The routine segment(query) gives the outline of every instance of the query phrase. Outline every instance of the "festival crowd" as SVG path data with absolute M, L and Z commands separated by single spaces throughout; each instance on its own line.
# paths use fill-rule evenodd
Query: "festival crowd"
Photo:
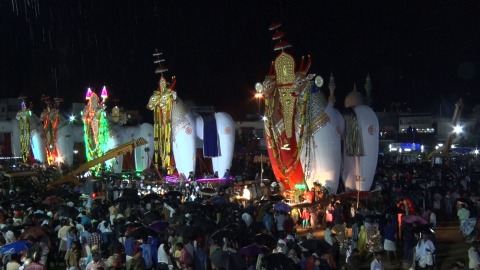
M 442 169 L 416 165 L 378 166 L 374 190 L 358 201 L 356 195 L 348 194 L 335 195 L 317 183 L 308 191 L 292 194 L 283 191 L 280 183 L 256 181 L 246 184 L 230 180 L 212 185 L 193 181 L 179 185 L 159 185 L 155 189 L 145 179 L 126 183 L 119 181 L 90 181 L 81 189 L 67 185 L 34 194 L 27 188 L 16 187 L 14 183 L 5 184 L 0 194 L 2 205 L 0 212 L 0 264 L 3 269 L 158 269 L 290 269 L 315 270 L 338 269 L 377 269 L 436 269 L 438 251 L 434 229 L 442 222 L 458 220 L 460 230 L 471 247 L 464 258 L 460 258 L 448 269 L 480 269 L 477 215 L 480 205 L 477 192 L 480 179 L 480 168 L 473 158 L 454 174 Z M 89 189 L 86 195 L 80 195 L 85 189 Z

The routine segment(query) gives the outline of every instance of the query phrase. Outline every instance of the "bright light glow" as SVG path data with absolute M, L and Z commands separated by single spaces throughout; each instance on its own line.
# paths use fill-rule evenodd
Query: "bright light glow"
M 78 154 L 78 150 L 76 149 L 74 149 L 73 152 L 74 154 Z
M 89 100 L 91 96 L 93 93 L 90 87 L 89 87 L 86 94 L 86 100 Z
M 74 115 L 70 115 L 69 117 L 69 121 L 71 122 L 75 121 L 75 116 Z
M 479 150 L 477 149 L 474 150 L 475 155 L 477 155 L 479 152 Z
M 63 161 L 63 158 L 61 157 L 57 157 L 55 160 L 55 162 L 60 163 L 64 162 Z
M 246 187 L 245 187 L 243 191 L 243 197 L 247 199 L 248 200 L 250 200 L 251 196 L 250 190 Z
M 401 147 L 398 151 L 399 151 L 400 154 L 402 151 Z
M 438 144 L 436 147 L 435 145 L 435 149 L 438 149 L 439 148 Z
M 101 99 L 102 97 L 105 101 L 106 98 L 108 98 L 108 94 L 107 91 L 106 86 L 104 86 L 101 92 Z
M 253 96 L 258 99 L 262 98 L 262 94 L 261 93 L 257 93 Z
M 421 145 L 421 152 L 424 152 L 424 145 Z
M 454 127 L 453 132 L 458 133 L 456 134 L 461 133 L 463 132 L 463 127 L 458 125 Z
M 409 148 L 407 148 L 403 150 L 406 152 L 409 152 L 413 150 Z
M 262 116 L 262 120 L 265 121 L 267 120 L 267 117 L 266 116 Z
M 392 144 L 389 144 L 389 149 L 392 149 Z

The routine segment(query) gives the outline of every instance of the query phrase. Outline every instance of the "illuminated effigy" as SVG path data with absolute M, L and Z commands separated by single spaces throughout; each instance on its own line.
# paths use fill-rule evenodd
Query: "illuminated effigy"
M 21 151 L 22 157 L 23 162 L 27 162 L 27 161 L 30 156 L 30 118 L 32 114 L 31 110 L 26 106 L 25 101 L 26 97 L 22 96 L 18 98 L 21 99 L 21 107 L 19 112 L 17 112 L 16 119 L 17 119 L 19 123 L 20 135 Z
M 329 85 L 330 93 L 328 101 L 320 90 L 323 85 L 323 79 L 318 76 L 313 80 L 314 75 L 308 73 L 311 63 L 311 57 L 303 58 L 297 67 L 294 57 L 285 51 L 292 46 L 283 40 L 285 33 L 279 30 L 281 23 L 273 23 L 269 29 L 275 31 L 272 39 L 277 42 L 273 50 L 280 52 L 272 63 L 263 83 L 255 85 L 257 92 L 263 96 L 265 101 L 265 134 L 269 156 L 276 179 L 281 183 L 285 189 L 293 189 L 301 184 L 306 184 L 309 188 L 313 187 L 313 183 L 318 182 L 332 193 L 336 193 L 338 189 L 340 174 L 344 180 L 347 191 L 357 190 L 368 191 L 372 183 L 378 155 L 378 120 L 372 109 L 362 104 L 355 89 L 347 97 L 345 101 L 346 113 L 342 114 L 334 108 L 335 100 L 333 92 L 335 88 L 335 82 L 332 74 Z M 370 81 L 367 77 L 367 86 Z M 342 154 L 342 144 L 344 150 Z
M 174 77 L 170 84 L 163 74 L 167 69 L 160 64 L 165 60 L 159 58 L 161 53 L 153 54 L 158 58 L 155 62 L 160 65 L 155 72 L 161 74 L 157 90 L 155 90 L 151 96 L 147 105 L 147 109 L 154 111 L 154 146 L 156 163 L 160 163 L 167 171 L 168 175 L 176 173 L 183 178 L 191 172 L 195 172 L 196 156 L 196 140 L 198 139 L 203 142 L 203 156 L 211 158 L 213 168 L 219 175 L 223 175 L 230 169 L 232 162 L 234 146 L 235 131 L 235 125 L 231 116 L 223 112 L 217 112 L 210 115 L 202 115 L 193 114 L 182 100 L 178 96 L 174 88 L 176 80 Z
M 108 96 L 105 88 L 103 89 L 101 94 L 102 100 L 100 100 L 96 93 L 92 92 L 89 87 L 86 97 L 88 101 L 87 106 L 85 106 L 82 112 L 82 118 L 84 129 L 84 136 L 86 155 L 88 162 L 103 155 L 108 150 L 109 128 L 105 110 L 105 101 Z
M 40 120 L 43 122 L 44 134 L 46 145 L 45 149 L 47 158 L 47 163 L 50 165 L 56 161 L 58 156 L 57 151 L 57 134 L 59 122 L 59 112 L 58 105 L 62 100 L 58 98 L 55 98 L 56 105 L 53 105 L 51 100 L 48 96 L 43 96 L 42 99 L 46 105 L 40 116 Z

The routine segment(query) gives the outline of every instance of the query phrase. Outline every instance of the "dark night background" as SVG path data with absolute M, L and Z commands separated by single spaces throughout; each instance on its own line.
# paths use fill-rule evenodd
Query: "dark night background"
M 65 98 L 64 110 L 70 102 L 83 102 L 87 87 L 91 86 L 99 92 L 104 83 L 109 90 L 111 104 L 114 97 L 120 99 L 119 104 L 129 109 L 139 109 L 144 115 L 149 114 L 144 108 L 158 80 L 153 62 L 152 54 L 156 48 L 164 54 L 170 75 L 177 75 L 177 93 L 183 100 L 192 100 L 198 105 L 213 105 L 219 110 L 230 112 L 237 119 L 247 113 L 257 113 L 257 104 L 253 97 L 255 83 L 263 80 L 274 57 L 272 35 L 267 29 L 272 21 L 281 21 L 287 34 L 286 39 L 294 46 L 289 50 L 297 57 L 309 54 L 313 57 L 312 72 L 323 76 L 326 81 L 332 71 L 337 81 L 337 106 L 343 106 L 343 97 L 356 85 L 361 92 L 368 72 L 372 76 L 374 108 L 380 110 L 389 109 L 391 102 L 401 102 L 402 106 L 417 111 L 438 113 L 441 104 L 445 116 L 450 116 L 458 97 L 464 97 L 467 111 L 480 102 L 480 5 L 478 1 L 297 1 L 290 0 L 264 1 L 237 1 L 219 0 L 189 1 L 113 0 L 0 0 L 0 98 L 17 97 L 23 92 L 39 109 L 41 94 Z

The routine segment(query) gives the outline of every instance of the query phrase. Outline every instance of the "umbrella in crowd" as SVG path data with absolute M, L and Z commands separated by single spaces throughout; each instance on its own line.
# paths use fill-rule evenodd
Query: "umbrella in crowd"
M 281 253 L 273 253 L 275 254 L 270 254 L 266 255 L 262 258 L 262 262 L 261 264 L 264 269 L 271 270 L 285 270 L 298 269 L 298 268 L 294 261 L 286 256 L 285 254 Z
M 255 244 L 251 244 L 242 248 L 238 251 L 239 254 L 246 257 L 256 257 L 260 254 L 264 254 L 269 252 L 270 250 L 270 249 L 264 246 L 259 245 Z
M 203 188 L 199 191 L 199 195 L 200 194 L 204 196 L 214 196 L 218 194 L 218 193 L 215 189 L 206 187 L 207 188 Z
M 170 191 L 166 193 L 165 196 L 168 197 L 181 197 L 184 195 L 179 191 Z
M 77 200 L 80 196 L 80 194 L 78 193 L 74 193 L 69 190 L 59 187 L 60 188 L 56 188 L 46 191 L 47 192 L 43 195 L 46 196 L 43 198 L 53 197 L 57 197 L 61 199 L 68 200 Z
M 74 207 L 73 207 L 66 205 L 60 205 L 57 211 L 57 213 L 59 217 L 63 217 L 75 219 L 79 214 L 79 210 Z
M 236 234 L 233 230 L 225 229 L 220 229 L 213 233 L 210 238 L 220 243 L 223 243 L 223 239 L 225 238 L 229 240 L 233 240 L 236 236 Z
M 242 231 L 242 226 L 238 223 L 232 223 L 227 225 L 222 229 L 226 229 L 234 231 L 238 233 Z
M 364 221 L 367 223 L 378 223 L 385 219 L 386 218 L 382 215 L 378 214 L 365 214 L 364 216 L 363 214 Z
M 46 220 L 50 219 L 50 216 L 46 215 L 48 214 L 38 212 L 36 213 L 31 214 L 30 213 L 29 218 L 33 220 L 33 219 L 40 220 Z
M 300 246 L 310 251 L 321 253 L 325 253 L 331 250 L 332 246 L 324 240 L 316 239 L 309 239 L 305 241 L 301 243 L 300 242 Z
M 197 237 L 198 236 L 202 236 L 205 234 L 203 230 L 200 227 L 196 226 L 192 226 L 188 225 L 179 230 L 179 234 L 184 238 L 193 239 Z
M 144 214 L 143 221 L 145 224 L 149 224 L 161 219 L 162 219 L 162 216 L 160 212 L 156 210 L 150 210 Z
M 212 201 L 214 204 L 222 206 L 226 204 L 226 202 L 223 198 L 219 196 L 216 196 L 212 198 Z
M 218 250 L 211 255 L 211 259 L 212 263 L 216 266 L 217 269 L 223 269 L 221 268 L 232 270 L 239 270 L 243 269 L 243 264 L 244 264 L 243 260 L 239 254 L 233 252 Z
M 204 216 L 200 216 L 196 218 L 195 217 L 193 224 L 191 225 L 199 227 L 201 229 L 205 232 L 210 234 L 216 231 L 218 228 L 217 224 L 213 221 L 209 219 Z
M 48 232 L 46 228 L 39 226 L 35 226 L 27 229 L 20 235 L 19 239 L 27 239 L 31 237 L 35 239 L 37 239 L 42 236 L 46 234 Z
M 146 226 L 142 223 L 138 222 L 129 222 L 131 223 L 126 223 L 125 225 L 127 229 L 132 229 L 132 230 L 139 227 L 143 227 Z
M 13 233 L 13 235 L 16 236 L 20 235 L 25 227 L 24 225 L 17 226 L 11 225 L 9 225 L 1 229 L 1 231 L 5 237 L 6 239 L 6 235 L 8 231 L 14 232 Z
M 47 205 L 51 205 L 49 206 L 60 204 L 64 202 L 64 200 L 63 199 L 56 196 L 52 196 L 48 197 L 42 201 L 42 204 Z
M 142 201 L 146 203 L 150 203 L 156 201 L 158 201 L 162 202 L 163 201 L 163 197 L 156 193 L 152 192 L 145 195 L 141 198 Z
M 160 232 L 164 231 L 168 228 L 169 224 L 167 221 L 162 220 L 158 220 L 150 224 L 149 227 L 158 232 Z
M 253 237 L 253 242 L 258 244 L 263 245 L 267 247 L 272 249 L 276 247 L 277 243 L 277 240 L 270 234 L 265 233 L 261 233 L 256 235 Z
M 28 251 L 28 250 L 33 244 L 29 242 L 22 240 L 21 241 L 17 241 L 12 243 L 6 244 L 0 247 L 0 254 L 3 255 L 8 255 L 22 252 L 23 251 Z
M 158 235 L 158 232 L 153 229 L 149 227 L 138 227 L 131 232 L 131 236 L 135 239 L 142 239 L 143 237 L 150 236 L 154 236 Z
M 28 198 L 15 198 L 11 203 L 11 208 L 14 209 L 20 208 L 22 209 L 26 209 L 30 207 L 35 207 L 38 205 L 34 198 L 32 197 Z
M 201 204 L 197 202 L 193 202 L 189 201 L 191 202 L 185 202 L 184 205 L 184 211 L 188 213 L 192 213 L 197 211 L 201 209 Z
M 420 216 L 414 215 L 409 215 L 402 217 L 402 221 L 406 223 L 414 223 L 416 222 L 420 224 L 425 225 L 429 224 L 429 222 L 425 220 L 425 219 Z
M 285 203 L 281 202 L 274 204 L 274 210 L 278 211 L 289 212 L 292 210 L 292 207 Z

